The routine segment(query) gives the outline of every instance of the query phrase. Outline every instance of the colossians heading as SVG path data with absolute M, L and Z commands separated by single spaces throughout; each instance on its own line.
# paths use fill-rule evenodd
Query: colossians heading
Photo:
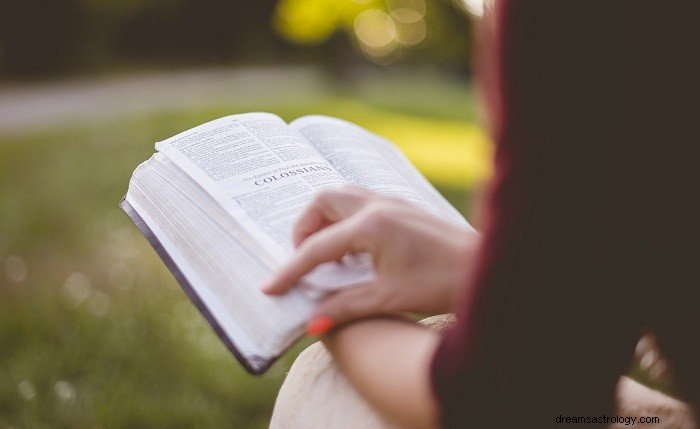
M 323 165 L 319 165 L 315 166 L 310 166 L 297 168 L 286 171 L 276 173 L 266 177 L 258 179 L 254 183 L 255 185 L 260 186 L 273 183 L 277 181 L 301 175 L 312 172 L 325 171 L 332 171 L 331 167 Z

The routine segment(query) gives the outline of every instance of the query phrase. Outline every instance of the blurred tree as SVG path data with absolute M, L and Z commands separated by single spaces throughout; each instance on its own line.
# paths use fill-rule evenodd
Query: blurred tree
M 82 0 L 23 0 L 21 1 L 3 1 L 0 5 L 0 69 L 12 75 L 35 75 L 70 71 L 81 64 L 81 53 L 85 47 L 89 34 L 89 21 Z
M 0 3 L 0 75 L 48 75 L 107 65 L 132 64 L 138 65 L 261 62 L 291 61 L 328 65 L 341 72 L 364 57 L 377 64 L 387 64 L 395 62 L 423 62 L 468 70 L 470 40 L 469 21 L 455 12 L 451 1 L 461 2 L 466 0 L 259 0 L 253 1 L 211 0 L 6 0 Z M 314 49 L 299 49 L 304 46 L 314 46 Z
M 270 23 L 276 0 L 258 0 L 251 2 L 224 0 L 23 0 L 0 2 L 0 74 L 25 75 L 55 74 L 80 68 L 119 63 L 151 64 L 156 63 L 181 64 L 242 61 L 276 57 L 279 51 L 292 49 L 271 31 Z
M 331 40 L 333 35 L 340 33 L 348 35 L 354 46 L 369 60 L 379 64 L 387 64 L 399 61 L 428 61 L 450 66 L 466 66 L 469 58 L 468 51 L 471 45 L 469 21 L 455 12 L 452 2 L 444 0 L 279 0 L 273 18 L 273 25 L 277 32 L 290 42 L 298 45 L 315 46 Z
M 275 0 L 257 0 L 253 2 L 236 2 L 228 0 L 151 0 L 152 6 L 141 9 L 138 13 L 132 14 L 124 21 L 116 36 L 116 49 L 120 56 L 136 58 L 183 62 L 202 61 L 229 62 L 233 60 L 249 60 L 276 49 L 274 38 L 267 24 L 275 6 Z

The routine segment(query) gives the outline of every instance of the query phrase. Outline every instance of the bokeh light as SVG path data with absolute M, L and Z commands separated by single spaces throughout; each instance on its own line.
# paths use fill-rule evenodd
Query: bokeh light
M 84 301 L 90 297 L 92 291 L 90 279 L 83 272 L 74 272 L 69 275 L 61 287 L 62 291 L 72 307 L 76 308 L 81 305 Z
M 22 380 L 18 385 L 17 389 L 18 393 L 22 398 L 26 400 L 30 400 L 34 398 L 37 394 L 36 389 L 33 383 L 28 380 Z
M 20 283 L 24 282 L 27 277 L 28 273 L 27 265 L 23 258 L 17 255 L 10 255 L 5 261 L 4 265 L 4 269 L 6 277 L 11 281 L 15 283 Z
M 475 17 L 479 18 L 483 16 L 488 3 L 493 3 L 486 0 L 453 0 L 453 2 L 457 8 L 466 12 Z
M 360 14 L 355 20 L 354 28 L 357 39 L 363 51 L 369 58 L 379 62 L 390 57 L 396 50 L 398 46 L 397 37 L 397 31 L 393 19 L 385 12 L 378 9 L 369 9 Z
M 63 380 L 55 383 L 54 386 L 54 393 L 60 400 L 65 401 L 71 400 L 75 398 L 76 394 L 76 390 L 72 383 Z
M 274 23 L 279 34 L 292 43 L 304 45 L 316 45 L 328 40 L 336 33 L 345 33 L 353 40 L 356 48 L 369 60 L 377 64 L 389 64 L 406 57 L 411 52 L 434 55 L 448 48 L 444 41 L 447 34 L 453 34 L 448 29 L 450 25 L 448 16 L 445 12 L 445 5 L 437 0 L 280 0 L 276 9 Z M 459 10 L 467 7 L 462 0 L 454 0 Z

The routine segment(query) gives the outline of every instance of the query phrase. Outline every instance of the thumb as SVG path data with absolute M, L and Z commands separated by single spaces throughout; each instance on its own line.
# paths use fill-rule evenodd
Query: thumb
M 338 325 L 357 319 L 363 318 L 381 312 L 381 300 L 376 285 L 371 283 L 365 285 L 357 286 L 336 292 L 323 299 L 319 304 L 316 310 L 316 315 L 309 323 L 307 329 L 307 333 L 314 336 L 321 335 Z

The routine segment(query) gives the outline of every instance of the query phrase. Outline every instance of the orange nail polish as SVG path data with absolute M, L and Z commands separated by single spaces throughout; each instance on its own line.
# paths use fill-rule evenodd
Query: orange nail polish
M 307 325 L 307 334 L 311 336 L 319 336 L 325 334 L 335 326 L 335 323 L 330 317 L 323 315 L 312 318 Z

